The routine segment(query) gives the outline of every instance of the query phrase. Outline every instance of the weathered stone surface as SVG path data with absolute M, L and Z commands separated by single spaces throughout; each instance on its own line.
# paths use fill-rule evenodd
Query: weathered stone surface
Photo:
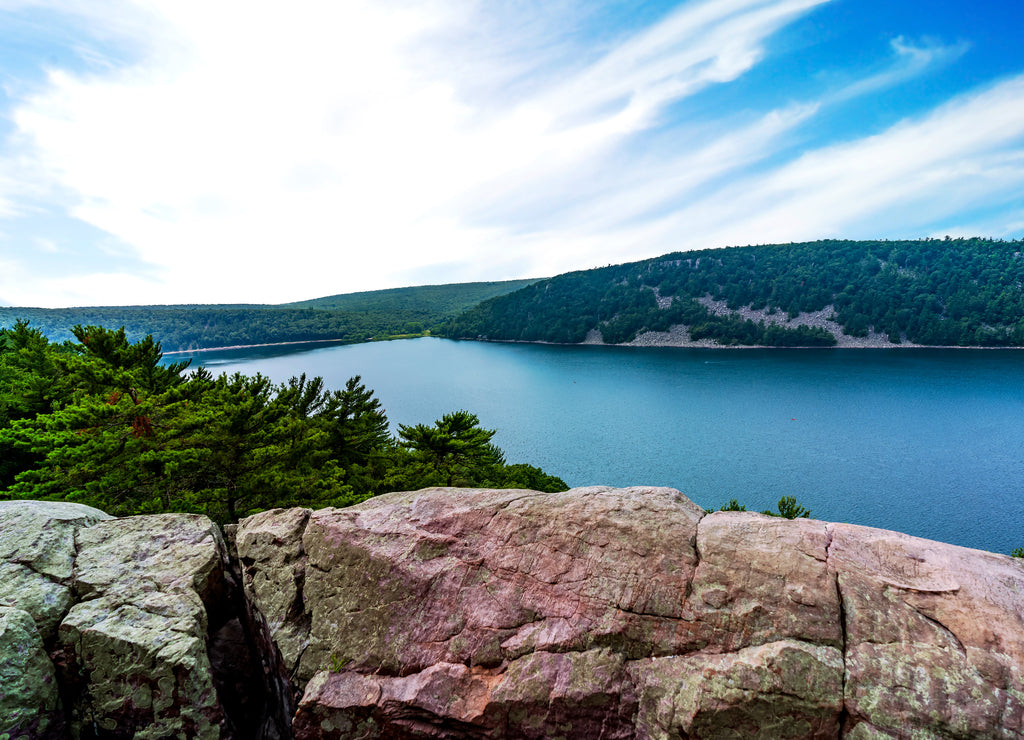
M 214 686 L 206 646 L 209 611 L 224 599 L 226 553 L 218 529 L 205 516 L 168 514 L 125 518 L 102 523 L 79 532 L 75 587 L 85 600 L 73 606 L 59 628 L 59 638 L 67 650 L 73 652 L 77 668 L 86 679 L 71 709 L 71 725 L 74 732 L 93 722 L 106 738 L 218 738 L 226 718 Z
M 291 677 L 309 640 L 309 620 L 304 609 L 302 599 L 306 560 L 302 542 L 302 534 L 311 513 L 310 509 L 270 509 L 248 518 L 236 529 L 235 542 L 242 568 L 243 584 L 247 599 L 264 620 L 270 637 L 280 654 L 285 671 Z
M 806 519 L 791 520 L 745 512 L 714 512 L 700 521 L 697 539 L 700 562 L 693 579 L 691 595 L 687 602 L 691 620 L 701 623 L 702 646 L 712 644 L 717 650 L 729 651 L 780 640 L 791 639 L 842 648 L 843 640 L 839 598 L 834 575 L 828 572 L 826 561 L 828 540 L 825 523 Z
M 841 651 L 834 647 L 784 640 L 724 654 L 702 653 L 637 662 L 631 668 L 640 698 L 640 709 L 636 724 L 636 737 L 641 738 L 836 738 L 839 734 L 840 717 L 843 706 L 843 661 Z
M 925 540 L 898 533 L 850 525 L 830 524 L 829 567 L 836 573 L 844 607 L 846 635 L 846 705 L 852 722 L 863 721 L 875 731 L 897 736 L 995 738 L 1022 737 L 1024 728 L 1024 568 L 1008 557 Z
M 53 580 L 34 571 L 29 567 L 18 563 L 6 562 L 0 564 L 0 604 L 6 604 L 23 610 L 33 616 L 41 636 L 47 639 L 54 635 L 61 619 L 65 616 L 73 601 L 73 597 L 70 586 Z
M 479 737 L 481 713 L 486 709 L 490 687 L 497 678 L 484 669 L 473 669 L 460 664 L 438 664 L 412 676 L 402 677 L 368 676 L 354 672 L 333 673 L 319 672 L 310 683 L 292 726 L 297 737 L 320 737 L 341 740 L 346 738 Z
M 32 616 L 24 610 L 0 606 L 0 738 L 32 738 L 38 740 L 63 737 L 63 718 L 60 708 L 58 689 L 53 666 L 45 650 Z
M 116 519 L 78 533 L 77 544 L 79 550 L 74 581 L 76 591 L 83 600 L 111 592 L 124 593 L 125 589 L 147 591 L 192 591 L 206 598 L 223 589 L 226 549 L 218 528 L 206 516 L 186 514 L 161 514 Z
M 870 740 L 1024 737 L 1024 564 L 1014 559 L 868 528 L 733 512 L 706 514 L 675 490 L 587 488 L 556 494 L 516 491 L 436 489 L 382 496 L 348 509 L 268 511 L 240 522 L 235 539 L 248 603 L 232 602 L 232 574 L 217 527 L 201 516 L 166 515 L 105 521 L 56 517 L 0 560 L 0 582 L 29 609 L 0 608 L 0 737 L 55 737 L 96 735 L 109 738 L 575 738 L 695 740 L 699 738 L 844 738 Z M 64 718 L 52 689 L 54 669 L 37 628 L 54 624 L 71 598 L 83 598 L 66 613 L 51 653 L 66 702 Z M 30 582 L 41 580 L 64 591 L 31 590 Z M 253 654 L 263 654 L 263 671 L 253 680 Z
M 634 737 L 633 718 L 637 707 L 623 657 L 604 648 L 576 653 L 537 652 L 514 660 L 504 670 L 440 663 L 413 675 L 398 677 L 368 676 L 352 671 L 318 673 L 309 684 L 293 725 L 296 737 L 348 738 L 353 737 L 408 738 L 417 737 L 471 738 L 481 737 L 554 738 L 600 737 L 612 740 Z
M 383 496 L 349 509 L 268 513 L 239 526 L 240 553 L 247 528 L 263 544 L 251 560 L 278 635 L 309 635 L 306 649 L 286 648 L 299 656 L 294 681 L 304 692 L 294 722 L 295 737 L 481 737 L 766 738 L 1017 737 L 1022 734 L 1020 673 L 1024 664 L 1024 568 L 1010 559 L 865 528 L 724 511 L 707 515 L 674 490 L 588 488 L 562 493 L 434 489 Z
M 52 637 L 73 600 L 70 588 L 75 558 L 75 531 L 112 518 L 100 510 L 74 503 L 29 501 L 0 501 L 0 605 L 8 605 L 27 611 L 35 620 L 44 639 Z
M 591 488 L 556 494 L 515 491 L 433 489 L 372 499 L 373 505 L 313 512 L 303 535 L 307 562 L 304 598 L 312 619 L 310 643 L 301 659 L 297 676 L 303 682 L 337 658 L 357 670 L 405 675 L 441 662 L 494 666 L 537 650 L 560 652 L 609 646 L 635 657 L 674 653 L 692 640 L 678 626 L 689 581 L 696 566 L 695 533 L 702 511 L 675 490 L 646 488 L 624 489 Z

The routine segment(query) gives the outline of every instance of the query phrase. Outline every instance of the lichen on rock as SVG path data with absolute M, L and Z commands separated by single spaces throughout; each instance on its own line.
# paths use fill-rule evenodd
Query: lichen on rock
M 83 600 L 73 606 L 59 628 L 60 643 L 75 657 L 75 664 L 83 682 L 70 710 L 72 732 L 79 732 L 90 724 L 111 737 L 159 738 L 176 737 L 215 739 L 228 721 L 216 691 L 207 652 L 209 613 L 225 595 L 226 550 L 217 527 L 205 516 L 169 514 L 116 519 L 79 532 L 74 588 Z
M 46 652 L 32 615 L 21 609 L 0 606 L 0 738 L 57 738 L 63 735 L 63 720 L 54 668 Z
M 220 531 L 208 519 L 188 514 L 119 518 L 58 507 L 49 526 L 42 503 L 15 512 L 31 524 L 17 546 L 8 529 L 0 530 L 0 573 L 10 606 L 0 605 L 0 737 L 277 738 L 601 738 L 616 740 L 727 738 L 1016 738 L 1024 735 L 1024 566 L 1011 558 L 864 527 L 733 512 L 706 513 L 674 489 L 590 487 L 554 494 L 517 490 L 433 489 L 384 495 L 345 509 L 276 509 L 243 520 L 234 534 L 246 601 L 241 603 Z

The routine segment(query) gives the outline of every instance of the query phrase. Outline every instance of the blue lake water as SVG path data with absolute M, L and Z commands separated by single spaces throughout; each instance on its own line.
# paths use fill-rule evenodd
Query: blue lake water
M 275 347 L 196 353 L 194 361 L 216 372 L 261 373 L 281 382 L 302 372 L 323 376 L 329 387 L 339 388 L 356 373 L 378 395 L 393 425 L 432 421 L 460 407 L 476 413 L 484 426 L 498 430 L 495 440 L 511 462 L 528 462 L 562 478 L 570 485 L 662 485 L 678 488 L 704 508 L 717 508 L 734 497 L 751 509 L 773 508 L 781 496 L 792 495 L 817 518 L 880 527 L 962 545 L 1006 553 L 1024 545 L 1024 352 L 1012 350 L 726 350 L 496 344 L 426 338 L 369 344 Z

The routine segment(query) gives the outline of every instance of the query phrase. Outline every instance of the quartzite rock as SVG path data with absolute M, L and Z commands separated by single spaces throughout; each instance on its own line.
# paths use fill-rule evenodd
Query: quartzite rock
M 815 645 L 791 640 L 784 640 L 728 653 L 702 653 L 634 662 L 630 667 L 640 698 L 640 711 L 635 725 L 637 738 L 761 738 L 765 740 L 780 738 L 838 738 L 843 699 L 843 655 L 836 647 Z
M 857 526 L 775 518 L 744 512 L 705 513 L 675 490 L 587 488 L 556 494 L 515 491 L 434 489 L 382 496 L 344 510 L 266 512 L 239 525 L 239 542 L 261 540 L 249 561 L 277 633 L 286 636 L 286 654 L 300 654 L 294 680 L 304 692 L 293 726 L 297 738 L 410 737 L 798 738 L 1019 737 L 1022 732 L 1021 673 L 1024 662 L 1024 568 L 1012 559 Z M 293 636 L 309 634 L 305 651 Z
M 348 509 L 267 511 L 240 523 L 236 537 L 250 614 L 231 601 L 232 582 L 217 527 L 201 516 L 165 515 L 109 520 L 94 510 L 0 505 L 0 522 L 17 521 L 0 529 L 0 585 L 19 608 L 0 605 L 0 737 L 65 737 L 53 679 L 62 680 L 70 735 L 116 738 L 287 738 L 289 721 L 295 738 L 581 738 L 668 740 L 708 738 L 1018 738 L 1024 736 L 1024 568 L 1019 560 L 858 526 L 778 519 L 748 512 L 705 513 L 675 490 L 587 488 L 556 494 L 519 491 L 436 489 L 382 496 Z M 62 619 L 52 665 L 37 626 L 49 630 L 72 597 L 83 598 Z M 265 663 L 260 681 L 250 677 L 250 627 Z M 278 696 L 268 707 L 264 691 Z
M 303 608 L 302 595 L 306 561 L 302 545 L 302 534 L 311 513 L 309 509 L 294 508 L 268 510 L 249 517 L 236 533 L 235 542 L 242 568 L 243 586 L 249 603 L 253 605 L 264 621 L 270 637 L 279 652 L 284 669 L 290 678 L 309 639 L 309 620 Z
M 1018 738 L 1024 735 L 1024 568 L 1011 558 L 871 528 L 830 523 L 829 567 L 836 573 L 844 607 L 846 634 L 846 702 L 850 727 L 860 730 L 856 737 L 906 737 Z
M 793 639 L 842 649 L 843 643 L 840 603 L 834 575 L 828 572 L 826 561 L 828 540 L 824 523 L 806 519 L 789 520 L 743 512 L 714 512 L 700 522 L 697 539 L 700 563 L 694 576 L 688 601 L 690 619 L 700 624 L 702 643 L 724 652 L 780 640 Z
M 698 561 L 694 547 L 697 524 L 704 512 L 675 490 L 646 488 L 626 489 L 589 488 L 553 494 L 522 491 L 437 489 L 379 497 L 355 508 L 314 511 L 302 537 L 307 558 L 304 599 L 312 618 L 309 646 L 302 656 L 297 677 L 304 682 L 337 660 L 352 670 L 405 676 L 441 662 L 493 667 L 535 651 L 568 652 L 609 646 L 631 658 L 674 654 L 692 645 L 692 635 L 680 627 L 687 587 Z
M 28 612 L 14 608 L 0 606 L 0 708 L 0 738 L 29 738 L 40 740 L 63 737 L 63 720 L 53 665 L 47 655 L 33 619 Z
M 75 605 L 60 626 L 59 639 L 74 656 L 77 668 L 86 678 L 71 710 L 72 731 L 94 723 L 98 731 L 111 738 L 218 738 L 227 720 L 213 683 L 206 647 L 210 608 L 223 608 L 226 595 L 225 568 L 227 555 L 218 529 L 208 518 L 196 515 L 166 514 L 116 519 L 79 532 L 75 587 L 85 600 Z
M 75 558 L 75 531 L 112 518 L 98 509 L 74 503 L 29 501 L 0 501 L 0 604 L 20 608 L 33 616 L 44 639 L 49 639 L 55 634 L 58 624 L 70 607 L 73 600 L 70 588 Z

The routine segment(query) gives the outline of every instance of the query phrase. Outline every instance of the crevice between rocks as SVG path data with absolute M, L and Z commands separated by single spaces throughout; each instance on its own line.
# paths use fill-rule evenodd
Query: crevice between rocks
M 704 519 L 710 514 L 705 510 L 695 524 L 691 543 L 695 558 L 693 575 L 687 580 L 684 594 L 683 603 L 684 607 L 688 603 L 693 591 L 693 582 L 696 576 L 697 569 L 700 567 L 703 557 L 699 547 L 699 529 Z
M 825 546 L 825 562 L 826 572 L 831 572 L 835 588 L 839 612 L 839 623 L 841 635 L 842 674 L 841 678 L 842 704 L 838 719 L 838 729 L 837 738 L 841 740 L 846 734 L 846 726 L 850 722 L 851 716 L 847 707 L 847 670 L 846 666 L 848 637 L 847 630 L 847 618 L 838 569 L 834 569 L 831 563 L 831 549 L 834 539 L 834 525 L 830 523 L 825 526 L 826 541 Z
M 283 666 L 266 621 L 245 594 L 243 575 L 244 565 L 234 546 L 234 531 L 226 530 L 227 556 L 224 575 L 229 589 L 221 611 L 226 614 L 215 627 L 212 619 L 208 637 L 208 651 L 218 695 L 235 733 L 233 740 L 287 740 L 292 738 L 291 722 L 296 706 L 293 684 Z M 302 586 L 300 582 L 297 600 L 301 604 Z

